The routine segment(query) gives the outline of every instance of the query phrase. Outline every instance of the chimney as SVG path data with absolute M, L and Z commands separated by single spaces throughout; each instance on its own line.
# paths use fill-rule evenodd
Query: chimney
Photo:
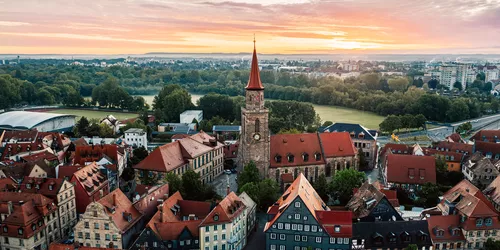
M 117 205 L 116 195 L 117 194 L 113 193 L 113 205 Z
M 159 207 L 160 213 L 160 222 L 163 223 L 164 221 L 163 214 L 164 216 L 164 212 L 163 208 L 164 206 L 162 203 Z
M 231 186 L 227 185 L 227 195 L 229 195 L 231 191 L 230 192 L 230 187 Z

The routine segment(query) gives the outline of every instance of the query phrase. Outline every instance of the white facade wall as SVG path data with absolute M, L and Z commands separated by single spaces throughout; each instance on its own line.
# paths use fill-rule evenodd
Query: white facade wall
M 181 114 L 180 115 L 180 123 L 188 123 L 188 124 L 192 123 L 193 119 L 196 119 L 199 123 L 202 119 L 203 121 L 203 111 L 199 110 L 188 110 Z
M 60 118 L 55 118 L 41 123 L 32 129 L 36 129 L 40 132 L 46 132 L 64 129 L 68 128 L 72 128 L 75 124 L 75 118 L 73 117 L 58 117 Z
M 215 249 L 214 246 L 217 246 L 217 250 L 240 250 L 244 248 L 246 244 L 246 210 L 243 210 L 243 212 L 233 219 L 231 223 L 220 224 L 200 227 L 200 250 L 210 249 L 209 250 Z

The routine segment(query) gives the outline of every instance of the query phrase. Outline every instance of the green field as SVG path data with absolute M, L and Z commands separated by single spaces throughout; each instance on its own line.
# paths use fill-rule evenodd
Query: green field
M 138 115 L 134 113 L 124 113 L 112 111 L 98 111 L 90 110 L 70 109 L 60 109 L 56 110 L 47 111 L 50 113 L 67 114 L 76 115 L 78 119 L 83 116 L 84 116 L 89 119 L 95 118 L 97 119 L 101 119 L 105 117 L 110 114 L 112 115 L 119 120 L 120 120 L 137 117 Z
M 370 129 L 378 129 L 380 124 L 384 119 L 384 117 L 373 113 L 352 109 L 342 107 L 334 106 L 317 105 L 313 104 L 313 106 L 316 112 L 320 117 L 323 122 L 326 121 L 338 122 L 347 123 L 353 123 L 360 124 Z
M 366 112 L 358 110 L 347 108 L 335 106 L 318 105 L 312 104 L 316 112 L 320 116 L 322 121 L 327 121 L 349 123 L 355 123 L 360 124 L 370 129 L 378 129 L 380 124 L 384 119 L 384 117 L 370 112 Z M 199 94 L 191 94 L 193 105 L 204 95 Z M 152 104 L 154 96 L 149 95 L 145 95 L 144 98 L 149 105 L 153 105 Z M 273 100 L 271 99 L 265 99 L 268 100 Z

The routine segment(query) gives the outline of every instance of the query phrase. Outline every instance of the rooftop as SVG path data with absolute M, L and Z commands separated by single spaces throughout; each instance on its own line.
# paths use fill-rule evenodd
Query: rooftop
M 197 115 L 203 112 L 202 110 L 187 110 L 183 112 L 179 115 Z
M 125 133 L 145 133 L 143 129 L 137 128 L 131 128 L 127 130 L 126 129 Z
M 105 210 L 112 219 L 115 224 L 122 233 L 126 232 L 126 231 L 141 219 L 143 215 L 135 208 L 130 200 L 123 193 L 120 189 L 116 189 L 116 190 L 101 198 L 98 202 L 106 208 Z
M 431 156 L 400 155 L 396 154 L 389 154 L 387 157 L 386 171 L 387 173 L 387 182 L 405 184 L 415 184 L 436 183 L 436 173 L 435 158 Z
M 41 112 L 17 111 L 9 111 L 11 112 L 0 113 L 0 127 L 4 128 L 13 129 L 30 129 L 38 125 L 43 122 L 51 120 L 57 118 L 62 118 L 67 117 L 72 118 L 76 117 L 75 115 L 63 114 L 57 114 Z

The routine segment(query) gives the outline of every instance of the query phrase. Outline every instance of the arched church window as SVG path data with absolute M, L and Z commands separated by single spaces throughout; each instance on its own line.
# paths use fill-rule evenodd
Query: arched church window
M 260 120 L 258 119 L 256 119 L 255 124 L 255 131 L 256 133 L 260 132 Z

